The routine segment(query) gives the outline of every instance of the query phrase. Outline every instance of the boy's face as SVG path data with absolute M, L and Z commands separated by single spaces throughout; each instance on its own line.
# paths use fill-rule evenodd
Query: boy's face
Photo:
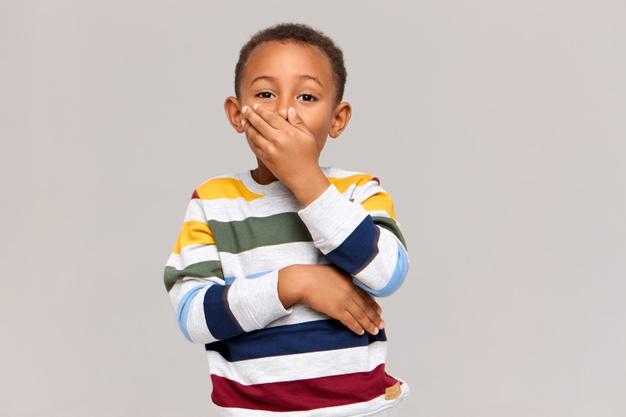
M 240 80 L 240 88 L 241 102 L 235 97 L 228 97 L 224 104 L 229 121 L 238 132 L 243 132 L 241 108 L 244 104 L 251 107 L 256 103 L 268 110 L 277 113 L 287 120 L 287 109 L 292 105 L 309 131 L 314 135 L 320 152 L 324 146 L 328 135 L 335 138 L 344 130 L 351 115 L 350 103 L 342 102 L 335 106 L 335 85 L 330 61 L 326 55 L 316 47 L 289 41 L 282 42 L 270 41 L 258 45 L 250 54 Z M 317 81 L 307 76 L 314 77 Z

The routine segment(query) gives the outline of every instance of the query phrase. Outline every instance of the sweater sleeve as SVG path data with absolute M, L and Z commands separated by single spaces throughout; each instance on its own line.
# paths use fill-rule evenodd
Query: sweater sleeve
M 392 197 L 381 187 L 379 178 L 368 176 L 353 188 L 352 197 L 348 200 L 333 183 L 319 196 L 305 207 L 299 210 L 298 214 L 310 232 L 314 244 L 325 256 L 327 260 L 353 276 L 353 283 L 372 295 L 378 297 L 391 295 L 402 285 L 408 272 L 409 262 L 406 243 L 401 231 L 395 212 Z
M 164 285 L 174 308 L 178 327 L 190 343 L 206 344 L 234 337 L 264 327 L 271 322 L 292 312 L 294 308 L 285 309 L 278 296 L 278 270 L 273 270 L 252 279 L 238 277 L 230 284 L 226 284 L 216 241 L 208 222 L 202 205 L 202 201 L 195 190 L 188 204 L 183 224 L 164 268 Z

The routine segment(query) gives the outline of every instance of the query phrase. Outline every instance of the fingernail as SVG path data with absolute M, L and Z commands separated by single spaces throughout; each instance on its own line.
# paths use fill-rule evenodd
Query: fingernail
M 249 107 L 246 105 L 245 104 L 242 108 L 242 112 L 245 113 L 248 111 Z
M 379 329 L 377 328 L 375 328 L 374 331 L 374 333 L 372 334 L 377 335 L 379 333 Z
M 259 106 L 258 102 L 257 104 L 256 102 L 253 106 L 254 110 L 257 110 Z
M 379 324 L 379 328 L 382 329 L 384 328 L 384 321 L 381 320 L 381 323 Z
M 246 123 L 246 121 L 244 118 L 241 123 L 242 127 L 245 127 Z

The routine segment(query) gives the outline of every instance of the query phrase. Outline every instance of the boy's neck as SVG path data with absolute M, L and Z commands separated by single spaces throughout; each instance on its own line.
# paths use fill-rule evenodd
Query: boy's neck
M 251 175 L 256 182 L 263 185 L 266 185 L 278 180 L 270 170 L 261 163 L 257 168 L 251 171 Z

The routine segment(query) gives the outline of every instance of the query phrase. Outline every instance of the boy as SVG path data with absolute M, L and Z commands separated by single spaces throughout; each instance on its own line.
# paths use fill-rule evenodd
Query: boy
M 319 166 L 318 159 L 328 135 L 335 139 L 344 130 L 351 115 L 350 103 L 341 101 L 346 77 L 342 53 L 327 36 L 303 24 L 284 23 L 259 31 L 243 47 L 236 67 L 235 84 L 236 97 L 228 97 L 223 105 L 229 121 L 238 133 L 244 133 L 259 166 L 254 170 L 211 177 L 194 189 L 179 236 L 165 267 L 164 283 L 176 312 L 179 327 L 189 342 L 205 344 L 213 388 L 211 399 L 223 416 L 385 416 L 409 394 L 409 385 L 402 379 L 385 373 L 387 345 L 380 307 L 373 297 L 389 296 L 401 286 L 409 267 L 406 245 L 397 221 L 391 196 L 381 188 L 379 179 L 362 172 Z

